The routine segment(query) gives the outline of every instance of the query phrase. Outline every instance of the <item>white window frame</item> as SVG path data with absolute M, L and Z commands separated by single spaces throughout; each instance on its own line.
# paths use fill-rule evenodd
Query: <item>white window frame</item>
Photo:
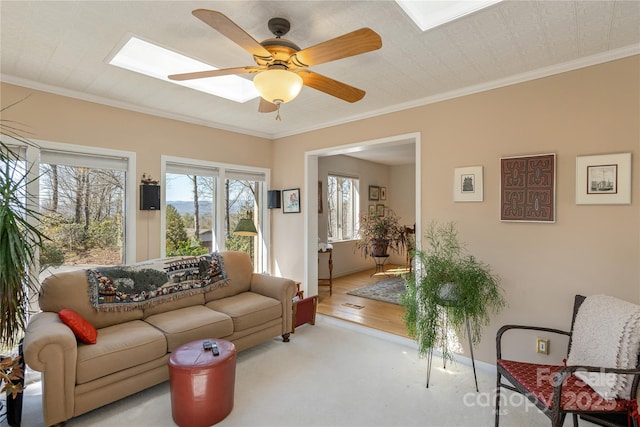
M 161 184 L 166 183 L 167 163 L 175 163 L 183 165 L 194 165 L 194 168 L 200 168 L 212 170 L 217 169 L 217 177 L 220 183 L 216 187 L 217 191 L 216 198 L 218 205 L 216 215 L 215 230 L 224 230 L 224 218 L 221 205 L 225 199 L 224 186 L 225 179 L 249 179 L 251 175 L 260 175 L 265 177 L 258 196 L 260 200 L 258 236 L 257 246 L 259 246 L 254 264 L 254 272 L 269 272 L 270 258 L 270 223 L 267 206 L 267 191 L 270 181 L 270 169 L 257 167 L 208 161 L 199 159 L 194 159 L 165 155 L 161 155 Z M 166 257 L 166 215 L 162 214 L 161 219 L 161 228 L 160 239 L 161 257 Z M 216 242 L 212 242 L 212 247 L 221 251 L 225 250 L 225 243 L 224 232 L 216 234 Z M 161 207 L 165 210 L 166 202 L 166 191 L 161 191 Z
M 329 242 L 335 242 L 357 240 L 357 236 L 359 225 L 359 217 L 360 193 L 359 186 L 360 178 L 356 176 L 350 176 L 343 173 L 335 173 L 329 172 L 327 175 L 327 187 L 328 185 L 328 181 L 331 177 L 345 179 L 349 179 L 355 181 L 353 184 L 352 196 L 353 222 L 353 236 L 349 238 L 344 238 L 341 232 L 339 239 L 328 239 Z M 337 216 L 337 220 L 342 217 L 340 214 L 343 209 L 340 208 Z M 337 229 L 344 229 L 340 223 Z M 337 204 L 342 205 L 341 201 L 339 199 Z

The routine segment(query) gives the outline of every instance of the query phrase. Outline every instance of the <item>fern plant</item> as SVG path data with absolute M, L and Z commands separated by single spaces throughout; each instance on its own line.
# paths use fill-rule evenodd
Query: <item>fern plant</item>
M 499 312 L 506 304 L 499 285 L 500 278 L 491 272 L 490 266 L 467 254 L 465 245 L 459 241 L 455 224 L 451 222 L 443 224 L 433 222 L 429 226 L 425 236 L 428 245 L 428 249 L 415 251 L 416 272 L 405 277 L 407 291 L 403 298 L 403 303 L 406 308 L 404 320 L 409 335 L 417 341 L 420 354 L 426 357 L 430 350 L 436 348 L 441 349 L 444 358 L 451 360 L 455 356 L 448 343 L 448 328 L 450 327 L 462 336 L 465 332 L 465 321 L 469 321 L 472 345 L 477 345 L 480 341 L 483 327 L 489 324 L 489 312 Z

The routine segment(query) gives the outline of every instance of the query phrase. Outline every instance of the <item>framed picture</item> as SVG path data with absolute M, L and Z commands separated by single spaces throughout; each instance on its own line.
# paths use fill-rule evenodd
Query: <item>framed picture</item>
M 370 215 L 374 215 L 376 213 L 376 209 L 375 205 L 371 204 L 372 205 L 368 205 L 368 214 Z
M 483 202 L 483 166 L 472 166 L 474 167 L 454 168 L 453 200 L 456 202 Z
M 380 187 L 378 186 L 369 185 L 369 197 L 368 197 L 370 201 L 378 201 L 379 199 L 379 197 Z
M 501 187 L 500 221 L 529 222 L 555 223 L 555 192 L 556 170 L 556 158 L 554 153 L 548 154 L 501 158 Z
M 290 189 L 282 190 L 283 209 L 283 213 L 300 213 L 300 188 Z
M 386 200 L 387 198 L 387 193 L 386 195 L 387 189 L 386 187 L 380 187 L 380 191 L 379 196 L 380 196 L 380 200 Z
M 377 204 L 376 207 L 376 214 L 380 217 L 384 217 L 385 215 L 385 205 L 381 204 Z
M 619 153 L 603 155 L 580 156 L 576 157 L 576 204 L 631 204 L 631 153 Z

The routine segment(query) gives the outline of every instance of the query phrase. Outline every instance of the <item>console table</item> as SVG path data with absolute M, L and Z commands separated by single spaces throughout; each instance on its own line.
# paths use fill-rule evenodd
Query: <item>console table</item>
M 331 248 L 324 251 L 319 250 L 318 253 L 319 254 L 318 259 L 318 264 L 320 261 L 320 254 L 328 254 L 328 262 L 329 278 L 318 278 L 318 286 L 329 286 L 330 296 L 332 295 L 332 273 L 333 269 L 332 252 Z

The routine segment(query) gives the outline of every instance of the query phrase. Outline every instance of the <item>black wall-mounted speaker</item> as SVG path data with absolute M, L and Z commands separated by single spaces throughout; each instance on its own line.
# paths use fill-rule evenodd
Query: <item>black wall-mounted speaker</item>
M 140 185 L 140 210 L 160 210 L 160 185 L 152 185 L 146 184 L 144 185 Z
M 267 204 L 269 209 L 280 208 L 281 206 L 281 191 L 279 190 L 268 190 L 267 199 Z

